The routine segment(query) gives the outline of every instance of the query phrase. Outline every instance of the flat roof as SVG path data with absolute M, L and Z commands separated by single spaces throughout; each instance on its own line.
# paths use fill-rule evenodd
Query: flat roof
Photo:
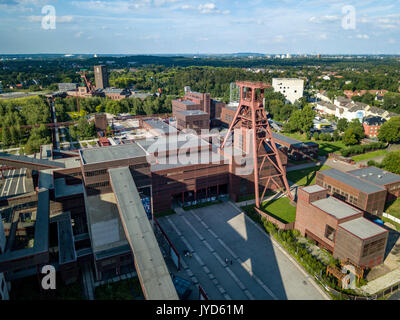
M 72 227 L 71 217 L 69 212 L 63 214 L 63 217 L 57 221 L 58 234 L 59 256 L 59 264 L 65 264 L 71 262 L 76 261 L 77 258 L 75 249 L 73 232 Z
M 139 145 L 149 153 L 151 154 L 155 152 L 165 152 L 171 150 L 178 150 L 182 148 L 187 149 L 199 147 L 206 147 L 210 145 L 208 142 L 202 139 L 195 135 L 191 134 L 181 134 L 177 135 L 173 135 L 157 137 L 146 139 L 138 140 L 135 142 Z
M 126 239 L 122 224 L 120 219 L 115 197 L 113 193 L 110 193 L 95 195 L 85 197 L 85 202 L 88 220 L 89 232 L 92 244 L 93 251 L 96 255 L 102 252 L 104 252 L 124 246 L 128 243 Z
M 176 112 L 186 116 L 203 115 L 208 115 L 208 113 L 201 110 L 181 110 Z
M 368 220 L 365 218 L 361 217 L 356 219 L 352 220 L 339 224 L 339 228 L 340 227 L 356 236 L 361 239 L 367 239 L 371 237 L 376 236 L 385 232 L 389 232 L 387 230 Z
M 157 163 L 151 164 L 151 171 L 154 172 L 164 170 L 194 165 L 214 165 L 212 164 L 218 165 L 224 162 L 224 161 L 228 159 L 221 154 L 208 150 L 202 150 L 199 152 L 194 153 L 187 157 L 188 161 L 187 163 L 179 163 L 175 157 L 168 157 L 156 158 Z
M 278 134 L 279 133 L 272 132 L 272 135 L 274 139 L 280 140 L 290 144 L 296 144 L 301 143 L 301 141 L 293 139 L 284 135 Z
M 53 173 L 54 169 L 48 169 L 44 170 L 40 170 L 39 173 L 39 177 L 38 182 L 39 188 L 43 188 L 51 190 L 54 189 L 53 177 Z
M 132 176 L 128 167 L 110 169 L 110 178 L 112 187 L 116 197 L 121 218 L 122 219 L 128 240 L 133 252 L 137 272 L 140 278 L 146 299 L 151 300 L 179 300 L 177 293 L 166 264 L 151 226 Z
M 356 189 L 368 194 L 374 193 L 385 190 L 384 188 L 375 185 L 366 181 L 361 181 L 358 177 L 351 174 L 334 169 L 328 169 L 323 171 L 319 171 L 320 174 L 324 175 L 344 183 Z
M 0 152 L 0 163 L 2 158 L 3 159 L 9 161 L 15 161 L 24 163 L 35 164 L 51 167 L 56 168 L 65 168 L 65 165 L 62 163 L 45 159 L 37 159 L 26 156 L 9 154 L 7 153 Z
M 345 218 L 361 213 L 361 211 L 331 196 L 327 198 L 319 200 L 312 202 L 312 206 L 313 205 L 338 219 L 342 219 Z
M 32 248 L 26 248 L 24 249 L 7 251 L 0 255 L 0 263 L 19 259 L 23 259 L 34 255 L 43 253 L 48 252 L 49 246 L 49 217 L 50 209 L 49 194 L 49 190 L 41 188 L 38 192 L 38 199 L 36 213 L 36 220 L 34 228 L 34 244 Z
M 156 119 L 147 119 L 149 120 L 144 120 L 148 125 L 155 129 L 157 129 L 163 132 L 164 133 L 176 133 L 178 130 L 163 121 Z
M 146 152 L 135 143 L 119 145 L 114 146 L 102 147 L 86 149 L 80 150 L 80 154 L 83 164 L 88 164 L 105 162 L 133 158 L 146 156 Z
M 326 189 L 320 186 L 315 184 L 315 185 L 308 186 L 301 189 L 309 193 L 313 193 L 326 190 Z
M 59 178 L 54 180 L 55 190 L 55 198 L 57 198 L 75 195 L 84 193 L 83 192 L 83 186 L 82 184 L 78 184 L 68 185 L 66 183 L 65 178 Z
M 348 172 L 364 180 L 366 180 L 380 186 L 384 186 L 388 184 L 399 182 L 400 182 L 400 175 L 395 174 L 381 169 L 376 167 L 368 167 L 355 170 L 353 170 Z
M 174 100 L 177 101 L 179 103 L 187 105 L 198 105 L 198 103 L 196 103 L 190 100 L 185 100 L 179 101 L 181 100 Z

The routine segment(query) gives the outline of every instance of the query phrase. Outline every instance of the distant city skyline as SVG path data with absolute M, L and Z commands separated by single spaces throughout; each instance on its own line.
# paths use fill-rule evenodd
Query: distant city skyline
M 221 0 L 119 0 L 115 1 L 15 0 L 0 0 L 0 54 L 31 54 L 40 53 L 85 54 L 224 54 L 246 52 L 270 54 L 400 54 L 400 4 L 394 1 L 381 0 L 347 1 L 319 0 L 272 0 L 268 1 L 258 0 L 239 1 Z M 41 11 L 45 5 L 52 5 L 56 12 L 55 28 L 43 29 L 43 17 L 50 11 Z

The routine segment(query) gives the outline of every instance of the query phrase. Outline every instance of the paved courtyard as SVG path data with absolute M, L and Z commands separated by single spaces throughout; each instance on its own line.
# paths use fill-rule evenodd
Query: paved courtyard
M 230 202 L 194 210 L 186 211 L 179 208 L 176 214 L 158 219 L 161 225 L 177 248 L 181 255 L 183 275 L 194 283 L 202 285 L 211 300 L 238 299 L 292 300 L 297 299 L 317 300 L 327 299 L 326 293 L 311 280 L 309 275 L 299 268 L 283 250 L 275 245 L 260 227 L 250 219 L 237 207 Z M 192 253 L 192 257 L 184 257 L 183 253 L 186 249 Z

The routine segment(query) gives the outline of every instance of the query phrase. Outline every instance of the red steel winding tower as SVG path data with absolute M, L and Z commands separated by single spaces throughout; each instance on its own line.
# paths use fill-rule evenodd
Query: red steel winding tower
M 274 140 L 272 133 L 263 104 L 264 96 L 264 89 L 271 86 L 261 82 L 240 81 L 236 83 L 240 90 L 240 103 L 221 147 L 223 149 L 234 128 L 239 127 L 245 131 L 251 130 L 251 146 L 253 162 L 256 207 L 259 208 L 267 190 L 273 184 L 280 190 L 283 186 L 289 199 L 293 200 L 287 180 L 286 175 L 286 171 L 279 156 L 279 152 Z M 263 169 L 271 166 L 275 169 L 272 174 L 266 173 L 272 171 Z M 264 187 L 261 197 L 259 187 L 261 183 Z

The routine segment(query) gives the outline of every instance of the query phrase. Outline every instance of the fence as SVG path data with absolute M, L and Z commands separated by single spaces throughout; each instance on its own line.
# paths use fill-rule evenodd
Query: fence
M 399 224 L 400 224 L 400 219 L 393 216 L 389 214 L 385 213 L 383 213 L 383 217 L 387 218 Z

